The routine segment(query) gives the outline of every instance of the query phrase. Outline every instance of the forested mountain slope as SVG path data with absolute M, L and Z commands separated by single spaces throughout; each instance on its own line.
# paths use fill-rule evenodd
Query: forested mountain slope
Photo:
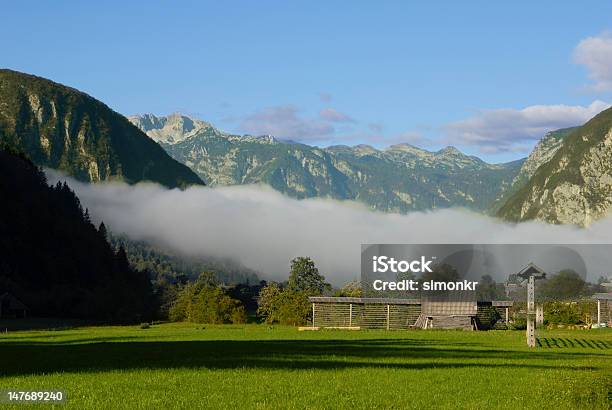
M 187 167 L 172 159 L 162 148 L 126 119 L 101 102 L 78 90 L 35 76 L 8 70 L 0 70 L 0 143 L 26 153 L 35 164 L 60 170 L 82 181 L 99 181 L 119 179 L 132 184 L 141 181 L 153 181 L 169 187 L 183 187 L 194 184 L 202 184 L 202 180 Z

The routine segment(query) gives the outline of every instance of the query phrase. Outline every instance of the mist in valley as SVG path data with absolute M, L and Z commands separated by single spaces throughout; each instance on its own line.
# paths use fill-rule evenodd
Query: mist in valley
M 523 243 L 561 244 L 566 243 L 610 243 L 612 238 L 612 222 L 608 219 L 596 223 L 586 229 L 570 226 L 548 225 L 536 222 L 508 224 L 496 219 L 465 210 L 449 209 L 426 212 L 416 212 L 404 215 L 375 212 L 356 202 L 321 199 L 294 200 L 265 186 L 192 187 L 185 190 L 169 189 L 148 182 L 133 185 L 117 182 L 91 184 L 83 183 L 52 170 L 46 170 L 49 182 L 66 181 L 75 192 L 95 223 L 102 221 L 116 234 L 124 234 L 135 240 L 143 240 L 175 252 L 195 257 L 207 256 L 233 259 L 247 267 L 260 272 L 263 280 L 284 280 L 288 276 L 290 260 L 297 256 L 311 256 L 319 269 L 333 285 L 337 285 L 360 278 L 360 245 L 364 243 Z M 595 280 L 598 273 L 590 273 L 588 280 Z

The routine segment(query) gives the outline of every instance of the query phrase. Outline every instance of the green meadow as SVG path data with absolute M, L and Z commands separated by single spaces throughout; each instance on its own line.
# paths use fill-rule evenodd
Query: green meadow
M 608 409 L 611 403 L 612 359 L 612 329 L 541 331 L 538 335 L 539 348 L 527 349 L 522 331 L 463 332 L 453 331 L 299 331 L 295 328 L 263 325 L 199 325 L 182 323 L 153 325 L 146 330 L 136 326 L 109 326 L 12 331 L 0 334 L 0 390 L 38 390 L 61 389 L 67 393 L 67 402 L 56 408 L 377 408 L 503 408 Z

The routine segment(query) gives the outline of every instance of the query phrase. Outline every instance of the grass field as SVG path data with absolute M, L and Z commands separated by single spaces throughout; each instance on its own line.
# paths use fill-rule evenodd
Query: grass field
M 525 347 L 524 332 L 514 331 L 468 332 L 454 331 L 338 331 L 298 332 L 296 328 L 259 325 L 227 326 L 206 326 L 190 324 L 161 324 L 144 330 L 137 327 L 87 327 L 58 330 L 8 332 L 0 335 L 0 389 L 34 390 L 63 389 L 67 394 L 67 405 L 57 406 L 63 408 L 329 408 L 505 408 L 609 409 L 612 374 L 612 329 L 542 332 L 538 335 L 541 347 L 530 350 Z

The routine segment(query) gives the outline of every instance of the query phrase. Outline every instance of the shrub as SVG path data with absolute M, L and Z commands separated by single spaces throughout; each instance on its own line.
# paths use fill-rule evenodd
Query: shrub
M 305 324 L 310 313 L 310 304 L 306 293 L 297 291 L 290 289 L 281 290 L 277 284 L 271 284 L 262 290 L 260 294 L 258 314 L 263 317 L 268 324 L 277 323 L 296 326 Z
M 276 313 L 278 296 L 282 291 L 280 287 L 277 283 L 272 282 L 260 290 L 258 301 L 258 305 L 257 314 L 261 317 L 263 317 L 266 323 L 273 323 Z
M 527 322 L 525 317 L 517 317 L 519 318 L 515 318 L 511 324 L 512 329 L 517 330 L 525 330 L 527 327 Z
M 544 313 L 548 322 L 552 324 L 582 324 L 586 322 L 591 314 L 591 310 L 594 308 L 595 304 L 589 301 L 590 302 L 548 302 L 544 304 Z
M 246 315 L 244 307 L 241 303 L 225 294 L 223 290 L 216 285 L 210 274 L 202 274 L 195 283 L 187 284 L 181 287 L 177 293 L 177 297 L 171 307 L 169 313 L 170 320 L 175 321 L 187 321 L 197 323 L 209 323 L 213 324 L 232 323 L 244 323 L 246 320 Z
M 297 257 L 291 261 L 291 271 L 287 282 L 287 286 L 284 290 L 277 283 L 271 283 L 260 291 L 258 302 L 258 313 L 268 324 L 277 323 L 295 326 L 305 324 L 310 314 L 310 304 L 307 296 L 315 296 L 331 290 L 331 285 L 325 281 L 325 277 L 319 272 L 311 258 L 307 257 Z
M 339 290 L 334 293 L 334 296 L 341 297 L 362 297 L 362 287 L 360 282 L 356 281 L 348 283 Z
M 245 306 L 238 306 L 232 311 L 230 319 L 232 324 L 242 324 L 246 323 L 247 319 L 246 311 L 244 307 Z

